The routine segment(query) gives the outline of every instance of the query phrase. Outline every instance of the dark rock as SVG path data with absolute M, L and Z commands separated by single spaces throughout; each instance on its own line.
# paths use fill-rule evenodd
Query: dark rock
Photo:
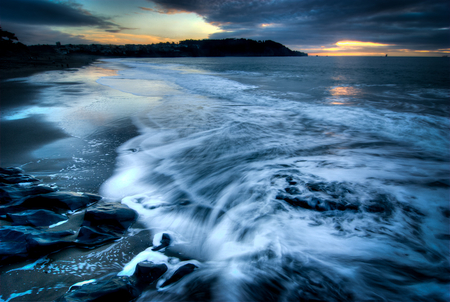
M 372 204 L 374 205 L 365 206 L 365 210 L 372 213 L 381 213 L 385 212 L 385 207 L 379 204 Z
M 308 200 L 297 197 L 290 196 L 283 194 L 277 194 L 276 199 L 285 201 L 293 206 L 302 208 L 310 210 L 315 210 L 321 212 L 337 210 L 342 211 L 358 211 L 360 206 L 353 204 L 333 201 L 331 200 L 322 200 L 318 198 L 313 197 Z
M 93 194 L 84 193 L 62 192 L 52 192 L 54 193 L 41 194 L 25 198 L 20 205 L 20 207 L 28 209 L 46 209 L 54 211 L 54 212 L 63 213 L 70 211 L 74 211 L 85 207 L 100 200 L 101 198 L 100 196 Z
M 136 212 L 125 205 L 118 203 L 105 203 L 107 204 L 96 205 L 88 208 L 85 214 L 83 225 L 88 226 L 92 226 L 97 227 L 105 231 L 111 230 L 120 232 L 124 231 L 130 227 L 136 220 L 137 216 Z
M 338 210 L 342 211 L 345 210 L 345 206 L 341 203 L 335 202 L 333 201 L 329 201 L 328 204 L 330 210 Z
M 56 214 L 50 211 L 41 209 L 39 210 L 28 210 L 23 212 L 11 214 L 7 214 L 7 216 L 13 223 L 13 225 L 19 225 L 42 226 L 49 226 L 68 219 L 67 217 L 62 215 Z
M 79 231 L 77 238 L 74 242 L 78 245 L 89 247 L 91 247 L 103 244 L 113 240 L 119 239 L 120 237 L 110 234 L 101 232 L 90 227 L 82 226 Z
M 156 264 L 150 261 L 142 261 L 136 265 L 135 271 L 133 277 L 136 281 L 136 286 L 141 289 L 143 289 L 157 280 L 166 272 L 168 268 L 165 264 Z
M 324 191 L 323 186 L 323 184 L 319 183 L 309 183 L 311 184 L 307 184 L 307 187 L 312 191 L 321 192 L 319 191 Z
M 198 268 L 196 265 L 192 264 L 189 263 L 177 269 L 172 276 L 161 285 L 161 287 L 165 287 L 178 281 L 183 277 L 191 273 L 196 269 Z
M 127 301 L 132 301 L 138 297 L 141 293 L 141 291 L 133 285 L 129 277 L 115 276 L 107 276 L 99 280 L 77 287 L 73 287 L 63 296 L 56 300 L 58 302 L 103 302 L 118 301 L 122 302 Z
M 75 233 L 71 231 L 52 232 L 47 230 L 40 230 L 27 226 L 3 226 L 0 230 L 0 262 L 16 260 L 18 258 L 22 258 L 31 256 L 33 257 L 52 251 L 59 249 L 68 245 L 70 242 L 63 240 L 63 238 Z
M 170 237 L 167 233 L 163 233 L 161 241 L 159 246 L 155 247 L 152 248 L 152 251 L 158 251 L 170 245 L 171 238 Z
M 1 187 L 0 188 L 0 204 L 7 204 L 13 201 L 13 199 L 8 191 Z
M 287 187 L 289 188 L 285 188 L 285 191 L 289 194 L 293 195 L 295 194 L 299 194 L 301 193 L 299 189 L 296 187 Z
M 329 204 L 325 201 L 320 200 L 316 198 L 312 198 L 311 201 L 314 205 L 315 210 L 322 212 L 330 210 Z
M 40 185 L 23 186 L 12 184 L 0 184 L 0 204 L 8 204 L 13 202 L 17 202 L 24 197 L 41 194 L 45 194 L 57 191 L 51 187 Z
M 294 180 L 292 176 L 288 176 L 287 175 L 286 180 L 289 184 L 290 185 L 296 185 L 297 183 L 298 182 Z
M 370 201 L 370 203 L 365 205 L 363 208 L 366 212 L 374 213 L 387 217 L 391 216 L 394 211 L 396 207 L 397 202 L 393 197 L 386 194 L 378 194 L 374 199 Z M 410 207 L 409 212 L 413 211 Z
M 23 170 L 22 170 L 18 168 L 0 168 L 0 183 L 9 184 L 27 183 L 30 182 L 39 182 L 39 180 L 34 177 L 30 175 L 23 174 Z
M 313 209 L 313 207 L 311 207 L 307 201 L 296 197 L 292 197 L 284 195 L 280 195 L 280 194 L 276 196 L 276 199 L 283 200 L 292 205 L 293 206 L 299 207 L 307 209 Z
M 23 172 L 23 170 L 19 168 L 7 167 L 9 168 L 1 168 L 0 166 L 0 174 L 11 175 L 22 174 Z
M 353 211 L 357 211 L 359 210 L 359 206 L 355 204 L 354 204 L 349 203 L 345 205 L 345 209 L 348 210 Z
M 32 185 L 34 186 L 27 187 L 23 187 L 19 192 L 20 195 L 24 197 L 27 196 L 34 195 L 51 193 L 57 191 L 53 188 L 48 186 L 40 185 Z

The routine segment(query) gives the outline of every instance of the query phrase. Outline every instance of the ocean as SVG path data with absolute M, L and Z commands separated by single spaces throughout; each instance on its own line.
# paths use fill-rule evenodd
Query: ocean
M 144 259 L 167 264 L 171 272 L 187 263 L 197 265 L 197 270 L 168 287 L 161 287 L 164 277 L 155 287 L 142 295 L 139 301 L 171 301 L 194 300 L 221 301 L 448 301 L 450 297 L 450 225 L 450 60 L 445 58 L 367 57 L 226 57 L 222 58 L 136 58 L 104 59 L 84 69 L 47 72 L 19 80 L 45 86 L 35 104 L 5 112 L 2 121 L 13 122 L 38 116 L 65 132 L 65 136 L 33 151 L 24 169 L 55 182 L 63 181 L 78 190 L 98 190 L 102 196 L 126 204 L 139 213 L 139 221 L 154 234 L 154 244 L 158 245 L 163 233 L 170 235 L 171 243 L 166 252 L 145 250 L 122 268 L 121 275 L 131 275 L 136 263 Z

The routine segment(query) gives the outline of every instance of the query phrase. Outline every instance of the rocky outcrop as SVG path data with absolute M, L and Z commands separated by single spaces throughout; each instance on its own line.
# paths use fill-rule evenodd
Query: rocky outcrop
M 39 258 L 59 250 L 72 247 L 92 249 L 119 239 L 125 234 L 127 230 L 137 219 L 137 215 L 135 211 L 120 203 L 105 202 L 100 196 L 94 194 L 59 191 L 55 188 L 42 185 L 36 178 L 25 174 L 19 168 L 0 169 L 0 266 L 6 264 Z M 135 301 L 144 291 L 156 292 L 158 280 L 161 288 L 173 285 L 198 269 L 197 265 L 190 263 L 180 264 L 177 269 L 172 268 L 174 264 L 166 263 L 154 263 L 150 261 L 142 261 L 137 264 L 133 276 L 120 276 L 115 273 L 104 276 L 95 280 L 89 280 L 75 284 L 63 295 L 57 301 L 61 302 L 96 301 Z M 151 248 L 152 252 L 165 253 L 172 240 L 168 233 L 163 233 L 159 245 Z M 179 259 L 173 263 L 179 263 Z M 168 265 L 172 267 L 169 271 Z
M 171 277 L 164 282 L 161 286 L 161 287 L 165 287 L 170 285 L 178 281 L 183 277 L 193 272 L 198 268 L 196 265 L 189 263 L 187 264 L 182 266 L 175 271 Z
M 103 201 L 101 196 L 87 193 L 63 192 L 49 186 L 41 185 L 35 177 L 25 174 L 19 168 L 0 168 L 0 265 L 25 260 L 29 258 L 36 258 L 61 249 L 74 246 L 84 248 L 93 248 L 121 238 L 125 231 L 135 222 L 137 215 L 133 210 L 119 203 L 107 203 Z M 70 224 L 71 218 L 76 215 L 84 215 L 81 224 Z M 66 223 L 71 226 L 62 231 L 55 231 L 54 227 Z
M 24 260 L 30 258 L 38 257 L 42 255 L 68 246 L 70 242 L 64 240 L 65 237 L 76 234 L 72 231 L 63 231 L 55 232 L 37 229 L 29 226 L 4 226 L 0 228 L 0 265 L 8 262 Z
M 107 204 L 97 204 L 87 209 L 85 214 L 84 219 L 83 225 L 93 227 L 108 232 L 113 231 L 121 233 L 129 228 L 135 221 L 137 217 L 137 213 L 133 210 L 124 205 L 116 203 L 109 203 Z
M 164 264 L 155 264 L 150 261 L 142 261 L 136 265 L 135 273 L 131 276 L 118 276 L 114 274 L 108 275 L 98 280 L 86 281 L 79 285 L 76 284 L 71 287 L 68 292 L 58 299 L 57 302 L 70 302 L 101 301 L 132 301 L 138 297 L 139 297 L 143 290 L 155 283 L 167 270 L 167 266 Z
M 79 286 L 75 285 L 64 295 L 55 301 L 60 302 L 82 302 L 105 301 L 132 301 L 140 295 L 140 291 L 133 283 L 131 278 L 118 276 L 114 275 L 110 275 L 86 284 Z

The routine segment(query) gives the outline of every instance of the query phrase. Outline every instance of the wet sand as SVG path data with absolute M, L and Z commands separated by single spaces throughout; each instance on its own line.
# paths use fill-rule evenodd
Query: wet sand
M 116 155 L 116 148 L 132 137 L 137 136 L 137 128 L 131 123 L 131 118 L 114 120 L 108 123 L 100 125 L 96 131 L 86 137 L 75 137 L 66 132 L 61 126 L 46 120 L 40 114 L 33 114 L 24 118 L 8 120 L 0 119 L 0 167 L 21 166 L 27 174 L 33 174 L 45 184 L 57 185 L 60 190 L 97 193 L 101 184 L 113 173 Z M 50 254 L 39 259 L 31 259 L 24 262 L 6 265 L 0 264 L 0 301 L 52 301 L 63 295 L 74 283 L 101 277 L 110 273 L 117 273 L 138 253 L 151 246 L 151 234 L 135 223 L 130 232 L 119 240 L 94 249 L 67 248 Z M 36 85 L 20 80 L 8 81 L 8 79 L 28 76 L 44 71 L 60 69 L 66 70 L 65 66 L 54 64 L 37 64 L 11 61 L 3 62 L 0 71 L 1 110 L 15 110 L 40 103 L 39 96 L 45 86 Z M 95 56 L 74 59 L 68 64 L 72 67 L 92 63 Z M 76 169 L 69 170 L 76 159 L 80 159 Z M 103 142 L 94 147 L 87 145 L 94 141 Z M 75 231 L 79 227 L 75 221 L 71 226 Z
M 17 166 L 34 160 L 31 152 L 47 144 L 59 139 L 67 137 L 67 134 L 60 129 L 54 126 L 50 123 L 44 121 L 37 116 L 34 116 L 18 120 L 4 121 L 0 121 L 0 166 L 3 167 Z
M 7 81 L 10 79 L 26 77 L 41 72 L 52 70 L 62 70 L 67 69 L 69 65 L 74 68 L 87 65 L 98 59 L 99 57 L 88 55 L 81 55 L 63 56 L 52 54 L 44 54 L 39 57 L 32 60 L 27 56 L 22 55 L 15 57 L 0 57 L 0 109 L 3 113 L 6 110 L 36 104 L 41 90 L 46 86 L 32 85 L 23 81 Z M 10 121 L 0 120 L 0 166 L 2 167 L 22 165 L 30 160 L 30 152 L 44 145 L 68 136 L 62 130 L 36 116 L 28 118 Z
M 116 149 L 127 140 L 137 135 L 137 128 L 133 125 L 130 117 L 112 117 L 108 120 L 101 116 L 105 112 L 117 104 L 104 104 L 107 108 L 98 108 L 93 112 L 87 111 L 85 107 L 93 107 L 94 103 L 98 103 L 96 99 L 88 99 L 82 104 L 76 105 L 73 101 L 84 101 L 83 89 L 79 88 L 83 83 L 70 81 L 66 82 L 42 82 L 38 83 L 27 81 L 25 77 L 41 72 L 47 72 L 57 67 L 44 65 L 33 69 L 26 65 L 19 65 L 16 71 L 10 73 L 0 68 L 0 108 L 2 112 L 2 118 L 0 122 L 0 167 L 21 167 L 27 173 L 35 175 L 45 183 L 56 185 L 68 190 L 98 193 L 99 187 L 112 173 L 115 165 Z M 49 120 L 51 108 L 58 107 L 73 107 L 65 113 L 72 120 L 63 126 Z M 76 69 L 58 68 L 63 72 L 62 76 L 82 72 L 82 68 L 92 65 L 94 59 L 99 58 L 92 56 L 82 56 L 83 60 L 78 59 L 74 61 L 80 64 L 84 62 L 89 64 Z M 41 96 L 49 87 L 59 89 L 53 97 Z M 11 119 L 5 118 L 5 112 L 12 113 L 17 113 L 18 117 Z M 24 113 L 28 108 L 39 108 L 41 112 Z M 53 79 L 58 78 L 59 74 L 54 74 Z M 77 116 L 69 114 L 77 112 Z
M 31 53 L 28 55 L 12 56 L 4 57 L 0 57 L 0 80 L 21 77 L 25 77 L 40 72 L 52 70 L 57 70 L 69 68 L 78 68 L 87 65 L 102 57 L 99 56 L 81 54 L 62 55 L 51 53 L 45 53 L 37 54 Z

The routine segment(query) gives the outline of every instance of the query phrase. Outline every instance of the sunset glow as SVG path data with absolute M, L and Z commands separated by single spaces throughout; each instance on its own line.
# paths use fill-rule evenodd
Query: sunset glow
M 286 0 L 260 1 L 242 0 L 230 1 L 124 0 L 4 0 L 0 2 L 0 16 L 2 29 L 15 33 L 21 43 L 26 45 L 55 43 L 68 44 L 140 44 L 166 42 L 176 42 L 188 39 L 215 39 L 240 38 L 258 40 L 271 40 L 285 45 L 291 49 L 305 52 L 312 56 L 444 56 L 449 54 L 450 41 L 448 12 L 450 12 L 450 6 L 447 1 L 435 0 L 434 4 L 401 2 L 384 3 L 360 2 L 341 2 L 337 3 L 327 0 L 310 5 L 308 1 Z M 336 11 L 339 11 L 339 22 L 335 21 Z
M 336 43 L 337 46 L 342 47 L 380 47 L 391 46 L 390 44 L 386 44 L 370 42 L 352 41 L 340 41 Z

